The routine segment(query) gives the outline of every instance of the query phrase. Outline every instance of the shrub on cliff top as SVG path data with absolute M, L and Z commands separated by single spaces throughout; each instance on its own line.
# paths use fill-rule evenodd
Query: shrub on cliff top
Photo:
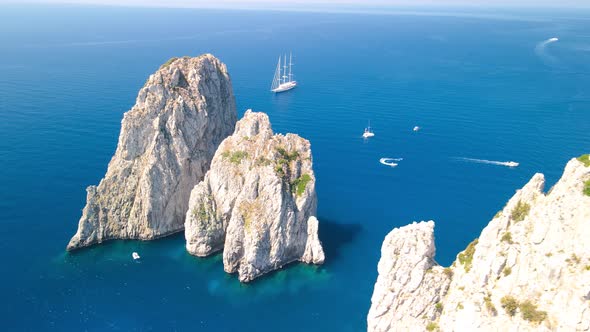
M 586 196 L 590 196 L 590 180 L 588 180 L 584 182 L 584 185 L 583 192 Z
M 474 241 L 469 244 L 465 250 L 458 255 L 459 262 L 463 265 L 466 272 L 469 272 L 471 268 L 474 252 L 475 254 L 475 247 L 478 243 L 478 239 L 475 239 Z
M 172 58 L 171 58 L 162 65 L 161 68 L 165 68 L 169 66 L 171 64 L 178 59 L 178 57 L 174 57 Z
M 577 158 L 577 160 L 583 163 L 586 167 L 590 167 L 590 154 L 584 154 Z
M 453 270 L 449 267 L 447 267 L 443 269 L 443 272 L 447 277 L 452 278 L 453 276 Z
M 511 216 L 514 221 L 518 222 L 524 220 L 528 214 L 530 210 L 530 205 L 527 203 L 519 200 L 517 204 L 513 210 Z

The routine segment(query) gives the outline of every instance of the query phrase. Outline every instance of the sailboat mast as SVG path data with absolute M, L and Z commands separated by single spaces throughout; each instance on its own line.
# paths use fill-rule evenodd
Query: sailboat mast
M 284 57 L 283 74 L 283 83 L 286 83 L 287 82 L 286 67 L 287 69 L 286 60 L 286 53 Z
M 281 60 L 280 55 L 278 61 L 273 80 L 271 87 L 271 91 L 272 90 L 276 88 L 280 85 L 281 81 L 280 74 L 281 76 Z
M 288 74 L 289 82 L 293 81 L 292 80 L 292 53 L 290 53 L 289 71 L 289 76 Z

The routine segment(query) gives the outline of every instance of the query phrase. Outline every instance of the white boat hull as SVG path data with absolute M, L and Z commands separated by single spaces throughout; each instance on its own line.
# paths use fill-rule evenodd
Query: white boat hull
M 292 89 L 296 87 L 297 86 L 297 82 L 295 81 L 290 81 L 292 82 L 288 82 L 280 84 L 277 88 L 270 90 L 273 92 L 277 93 L 287 91 Z

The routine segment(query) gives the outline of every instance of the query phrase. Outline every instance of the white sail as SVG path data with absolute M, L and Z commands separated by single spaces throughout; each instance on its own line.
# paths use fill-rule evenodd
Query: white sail
M 271 87 L 271 91 L 277 89 L 281 84 L 280 74 L 281 60 L 280 55 L 278 61 L 277 66 Z

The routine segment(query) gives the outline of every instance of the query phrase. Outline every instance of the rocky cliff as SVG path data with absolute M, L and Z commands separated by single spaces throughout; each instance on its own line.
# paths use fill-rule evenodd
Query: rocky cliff
M 568 163 L 560 180 L 546 195 L 543 191 L 544 175 L 537 174 L 509 200 L 507 204 L 490 222 L 477 239 L 458 255 L 451 267 L 444 268 L 434 263 L 433 222 L 423 222 L 393 230 L 385 239 L 378 269 L 379 275 L 375 287 L 368 319 L 368 331 L 564 331 L 590 331 L 590 325 L 590 192 L 590 164 L 587 155 Z
M 108 166 L 106 174 L 98 186 L 87 187 L 87 202 L 79 222 L 78 230 L 67 246 L 68 251 L 112 239 L 152 239 L 182 230 L 191 189 L 205 176 L 218 145 L 233 131 L 236 121 L 236 108 L 230 79 L 225 65 L 211 55 L 207 54 L 194 58 L 172 58 L 150 77 L 139 93 L 134 106 L 123 117 L 117 149 Z
M 191 194 L 185 225 L 186 247 L 189 253 L 199 256 L 206 256 L 223 249 L 224 270 L 229 273 L 239 273 L 239 281 L 248 282 L 263 274 L 295 261 L 317 264 L 324 263 L 324 254 L 318 235 L 318 221 L 315 216 L 317 203 L 310 142 L 294 134 L 280 135 L 273 134 L 268 117 L 265 113 L 254 113 L 249 110 L 237 124 L 233 134 L 222 142 L 214 157 L 209 171 L 202 182 L 195 186 Z

